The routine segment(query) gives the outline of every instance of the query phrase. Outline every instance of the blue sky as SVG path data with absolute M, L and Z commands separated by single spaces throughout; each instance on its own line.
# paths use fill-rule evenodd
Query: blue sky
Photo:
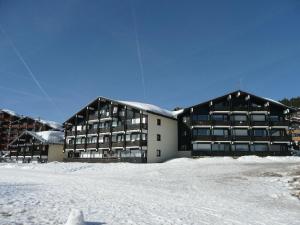
M 98 96 L 104 96 L 116 99 L 139 101 L 155 104 L 168 109 L 172 109 L 177 106 L 189 106 L 239 88 L 261 96 L 279 99 L 300 95 L 300 1 L 296 0 L 221 1 L 129 0 L 94 0 L 84 1 L 78 0 L 36 1 L 0 0 L 0 108 L 9 108 L 21 114 L 36 116 L 62 122 L 83 106 Z

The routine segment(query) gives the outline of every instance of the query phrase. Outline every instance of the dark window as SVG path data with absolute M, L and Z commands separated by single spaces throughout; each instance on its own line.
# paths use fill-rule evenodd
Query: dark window
M 157 119 L 157 125 L 160 126 L 161 124 L 161 119 Z
M 161 150 L 156 150 L 156 156 L 159 157 L 161 156 Z
M 261 152 L 264 151 L 268 151 L 268 144 L 254 144 L 250 146 L 251 151 Z
M 157 134 L 157 141 L 161 141 L 161 135 L 159 134 Z
M 193 115 L 192 116 L 192 120 L 195 121 L 209 121 L 209 115 L 199 115 L 195 114 Z
M 248 129 L 233 129 L 232 131 L 233 135 L 238 136 L 248 136 Z
M 232 115 L 231 117 L 232 121 L 239 121 L 237 122 L 242 121 L 244 121 L 242 122 L 247 121 L 247 116 L 245 115 Z
M 193 136 L 209 136 L 210 134 L 210 129 L 208 128 L 199 128 L 197 129 L 193 129 Z
M 229 130 L 227 129 L 213 129 L 212 135 L 213 134 L 215 136 L 228 136 L 229 134 Z
M 249 151 L 249 145 L 247 144 L 237 144 L 233 145 L 235 151 Z
M 212 151 L 230 151 L 230 144 L 228 143 L 225 143 L 221 144 L 212 144 Z
M 267 130 L 265 129 L 253 129 L 253 136 L 259 137 L 263 137 L 267 136 Z
M 212 117 L 212 120 L 217 121 L 228 121 L 228 115 L 226 114 L 214 114 L 210 117 Z
M 265 115 L 261 115 L 257 114 L 258 115 L 253 114 L 255 115 L 251 115 L 251 120 L 254 121 L 259 121 L 257 122 L 262 121 L 266 121 L 266 116 Z
M 211 144 L 209 143 L 194 143 L 193 146 L 193 150 L 196 151 L 211 151 Z

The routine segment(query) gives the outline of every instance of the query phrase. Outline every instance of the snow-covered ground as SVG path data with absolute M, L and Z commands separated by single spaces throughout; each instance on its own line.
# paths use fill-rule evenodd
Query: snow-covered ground
M 300 158 L 292 157 L 267 158 L 249 157 L 242 157 L 238 159 L 224 158 L 178 159 L 161 164 L 131 164 L 127 163 L 105 164 L 65 163 L 33 164 L 0 164 L 0 225 L 27 224 L 52 225 L 71 224 L 72 218 L 68 220 L 70 212 L 82 212 L 87 225 L 114 224 L 135 224 L 139 225 L 150 224 L 174 225 L 179 224 L 246 224 L 261 225 L 265 224 L 280 225 L 286 224 L 291 225 L 300 225 L 300 200 L 295 196 L 299 190 L 300 164 Z

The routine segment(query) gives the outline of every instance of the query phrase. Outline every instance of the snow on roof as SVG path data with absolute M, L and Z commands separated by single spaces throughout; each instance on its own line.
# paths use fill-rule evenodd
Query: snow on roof
M 21 116 L 14 111 L 7 109 L 1 109 L 0 111 L 7 113 L 13 116 L 19 116 L 19 117 Z
M 169 117 L 176 118 L 176 114 L 174 112 L 164 109 L 161 108 L 157 106 L 150 104 L 137 102 L 125 101 L 121 101 L 117 100 L 117 102 L 137 108 L 147 111 L 152 112 L 163 115 Z
M 268 101 L 272 102 L 276 104 L 278 104 L 282 106 L 287 107 L 287 106 L 280 102 L 269 98 L 263 97 L 261 97 L 267 100 Z
M 37 137 L 38 137 L 38 139 L 44 142 L 51 143 L 63 143 L 64 137 L 64 133 L 60 131 L 43 131 L 39 132 L 29 132 L 33 135 Z
M 62 127 L 62 124 L 58 123 L 59 122 L 45 120 L 39 119 L 35 119 L 38 121 L 44 124 L 46 124 L 52 128 L 55 129 L 60 130 L 64 129 Z

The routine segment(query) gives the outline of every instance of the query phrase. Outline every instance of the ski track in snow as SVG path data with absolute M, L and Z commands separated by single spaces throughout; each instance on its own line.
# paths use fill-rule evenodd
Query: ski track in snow
M 296 159 L 291 157 L 261 159 L 257 157 L 243 157 L 238 160 L 228 158 L 182 159 L 178 159 L 162 164 L 131 164 L 127 163 L 107 164 L 65 163 L 31 164 L 0 164 L 0 225 L 42 224 L 56 225 L 65 224 L 72 209 L 81 210 L 88 225 L 112 224 L 144 225 L 149 224 L 173 225 L 178 224 L 203 224 L 270 225 L 293 225 L 300 224 L 300 200 L 292 196 L 293 189 L 289 181 L 294 177 L 290 174 L 299 174 L 300 168 L 300 158 Z

